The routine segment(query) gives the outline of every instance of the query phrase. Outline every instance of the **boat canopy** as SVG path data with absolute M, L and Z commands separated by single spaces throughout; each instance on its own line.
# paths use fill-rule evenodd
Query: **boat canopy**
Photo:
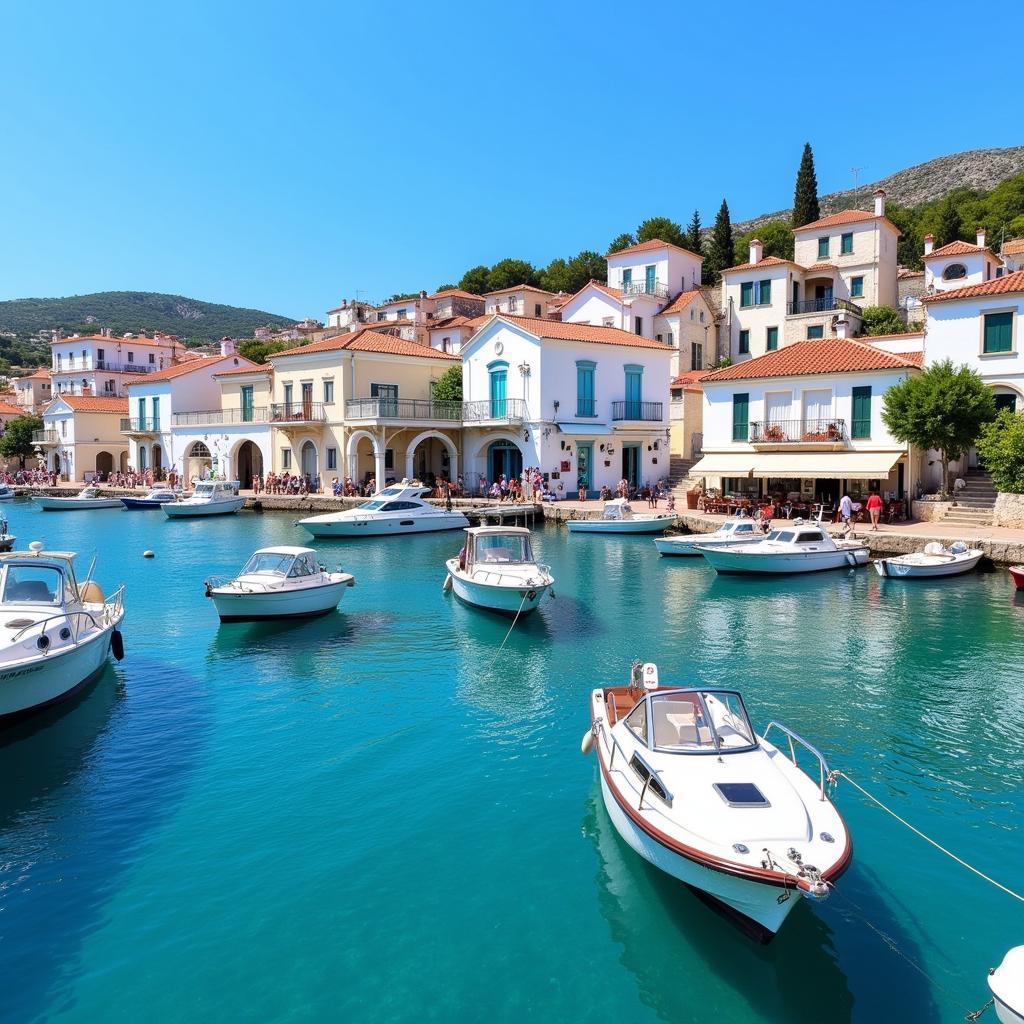
M 70 559 L 50 560 L 24 556 L 4 561 L 0 575 L 0 605 L 16 606 L 29 604 L 61 607 L 78 599 L 77 587 Z
M 467 547 L 467 564 L 534 564 L 535 560 L 533 555 L 529 532 L 525 530 L 512 530 L 504 531 L 499 528 L 493 531 L 470 531 Z
M 826 540 L 826 536 L 821 529 L 816 526 L 796 526 L 789 528 L 785 528 L 771 531 L 767 536 L 766 540 L 797 544 L 808 543 L 821 543 Z
M 251 556 L 241 571 L 240 576 L 257 575 L 271 575 L 292 578 L 298 578 L 313 575 L 320 571 L 316 553 L 311 549 L 289 548 L 259 550 Z
M 646 695 L 640 700 L 625 719 L 625 725 L 648 748 L 663 752 L 687 754 L 720 754 L 748 751 L 757 747 L 757 740 L 741 697 L 735 690 L 691 690 L 661 691 Z
M 629 520 L 633 518 L 633 511 L 631 506 L 626 499 L 620 498 L 605 503 L 603 508 L 602 519 L 606 521 L 616 521 Z

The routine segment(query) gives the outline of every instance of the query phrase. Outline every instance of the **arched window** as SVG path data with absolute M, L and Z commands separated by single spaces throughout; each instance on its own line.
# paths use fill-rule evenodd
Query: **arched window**
M 967 277 L 967 268 L 962 264 L 956 263 L 950 265 L 943 271 L 942 278 L 947 281 L 952 280 L 958 280 Z
M 189 451 L 189 457 L 194 458 L 210 458 L 211 456 L 208 447 L 201 441 L 194 442 Z

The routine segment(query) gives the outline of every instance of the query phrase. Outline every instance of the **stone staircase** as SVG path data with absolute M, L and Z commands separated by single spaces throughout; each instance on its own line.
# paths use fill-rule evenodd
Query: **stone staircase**
M 677 508 L 682 509 L 686 508 L 685 497 L 686 491 L 692 489 L 696 481 L 689 479 L 689 471 L 696 462 L 696 459 L 687 459 L 678 455 L 671 455 L 669 462 L 668 484 L 670 491 L 674 494 Z
M 982 470 L 971 470 L 963 478 L 967 486 L 956 495 L 956 505 L 949 508 L 941 520 L 942 524 L 960 526 L 965 528 L 993 526 L 994 508 L 997 492 L 988 474 Z

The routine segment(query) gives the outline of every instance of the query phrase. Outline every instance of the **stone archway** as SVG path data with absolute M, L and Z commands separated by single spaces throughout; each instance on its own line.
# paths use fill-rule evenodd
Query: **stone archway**
M 367 474 L 361 465 L 358 454 L 358 447 L 361 440 L 367 440 L 371 447 L 374 463 L 373 475 L 378 484 L 378 488 L 382 488 L 386 479 L 385 456 L 385 450 L 381 440 L 369 431 L 360 429 L 352 432 L 348 437 L 346 448 L 346 472 L 357 486 L 361 486 Z
M 317 448 L 313 441 L 309 440 L 305 440 L 301 445 L 299 452 L 299 464 L 300 472 L 309 482 L 314 482 L 318 472 L 318 457 Z
M 457 480 L 459 473 L 459 461 L 458 450 L 452 439 L 441 431 L 427 430 L 419 434 L 410 441 L 406 449 L 406 456 L 405 477 L 411 480 L 416 476 L 414 469 L 414 458 L 416 450 L 423 441 L 433 438 L 440 440 L 444 445 L 448 455 L 448 466 L 445 474 L 448 480 Z
M 254 478 L 263 476 L 263 455 L 258 446 L 250 440 L 245 440 L 238 447 L 235 459 L 236 470 L 240 485 L 244 488 L 250 487 Z
M 96 455 L 96 471 L 101 480 L 107 480 L 114 470 L 114 458 L 111 452 L 101 451 Z
M 206 444 L 201 441 L 195 441 L 189 448 L 184 463 L 185 480 L 189 482 L 195 479 L 202 479 L 207 472 L 212 468 L 212 457 L 209 449 Z
M 464 473 L 470 474 L 466 481 L 467 490 L 485 490 L 493 482 L 487 477 L 492 466 L 488 454 L 494 444 L 501 442 L 518 449 L 522 459 L 522 466 L 539 464 L 536 452 L 524 445 L 520 435 L 506 431 L 487 433 L 473 440 L 472 447 L 468 441 L 465 445 L 464 460 Z M 481 489 L 481 480 L 485 482 Z

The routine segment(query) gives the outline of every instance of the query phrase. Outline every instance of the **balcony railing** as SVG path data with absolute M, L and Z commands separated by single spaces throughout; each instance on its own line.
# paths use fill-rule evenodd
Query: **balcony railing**
M 848 439 L 845 420 L 840 418 L 788 420 L 766 422 L 750 422 L 749 441 L 753 444 L 766 444 L 845 443 Z
M 270 419 L 272 423 L 293 422 L 326 422 L 326 415 L 323 403 L 301 401 L 286 403 L 275 403 L 270 406 Z
M 787 302 L 787 315 L 793 315 L 828 312 L 839 310 L 846 310 L 862 317 L 862 308 L 845 299 L 833 297 L 828 297 Z
M 389 419 L 412 420 L 435 420 L 449 422 L 461 422 L 463 402 L 459 401 L 374 398 L 362 398 L 347 401 L 345 407 L 345 419 Z
M 268 409 L 264 407 L 221 409 L 177 413 L 173 414 L 172 421 L 174 426 L 190 426 L 207 424 L 264 423 L 268 422 Z
M 525 401 L 521 399 L 514 399 L 510 398 L 467 402 L 463 403 L 462 414 L 464 422 L 475 422 L 492 420 L 521 421 L 528 416 Z
M 60 441 L 56 430 L 34 430 L 32 433 L 32 443 L 37 445 L 50 444 L 58 444 Z
M 95 367 L 98 370 L 102 370 L 110 372 L 129 373 L 142 375 L 157 371 L 160 368 L 154 364 L 140 364 L 112 362 L 105 360 L 96 360 Z
M 122 418 L 120 421 L 120 428 L 121 432 L 134 433 L 159 433 L 161 428 L 159 418 Z
M 617 401 L 612 403 L 612 421 L 630 420 L 637 421 L 661 421 L 663 417 L 663 403 L 659 402 L 628 401 Z
M 659 298 L 668 298 L 669 293 L 667 286 L 663 283 L 658 281 L 650 282 L 644 281 L 632 281 L 623 286 L 623 292 L 625 296 L 648 295 Z

